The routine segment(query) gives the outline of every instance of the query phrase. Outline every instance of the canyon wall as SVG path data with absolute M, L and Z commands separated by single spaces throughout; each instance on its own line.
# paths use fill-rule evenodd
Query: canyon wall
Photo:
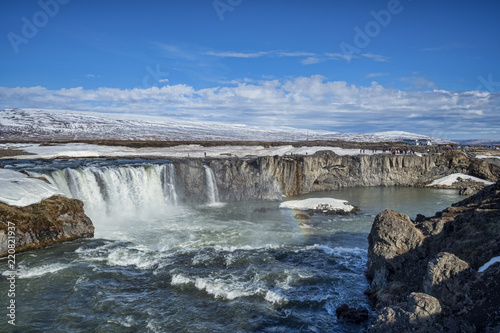
M 313 155 L 297 156 L 274 156 L 214 159 L 183 159 L 174 161 L 176 172 L 176 187 L 181 200 L 203 201 L 205 196 L 205 177 L 203 164 L 208 165 L 214 172 L 221 201 L 260 200 L 280 200 L 284 197 L 291 197 L 312 192 L 334 190 L 344 187 L 369 186 L 418 186 L 440 177 L 453 173 L 465 173 L 495 182 L 500 176 L 500 167 L 496 165 L 469 157 L 463 153 L 435 154 L 421 156 L 384 154 L 366 155 L 349 155 L 341 156 L 329 151 L 320 151 Z

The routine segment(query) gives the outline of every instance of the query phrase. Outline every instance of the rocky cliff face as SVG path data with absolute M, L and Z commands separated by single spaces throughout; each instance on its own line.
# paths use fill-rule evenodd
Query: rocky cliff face
M 368 293 L 377 306 L 379 317 L 371 329 L 374 332 L 399 332 L 403 331 L 430 332 L 498 332 L 500 328 L 500 263 L 494 264 L 483 272 L 477 270 L 492 258 L 500 255 L 500 181 L 428 219 L 420 215 L 417 221 L 411 221 L 408 216 L 389 210 L 384 211 L 376 217 L 369 236 L 367 275 L 370 285 Z
M 412 186 L 425 183 L 450 173 L 463 173 L 494 181 L 500 177 L 500 167 L 484 161 L 475 160 L 459 152 L 446 155 L 431 154 L 420 157 L 415 155 L 395 155 L 387 154 L 340 156 L 330 151 L 322 151 L 310 156 L 271 156 L 248 158 L 209 159 L 204 161 L 214 172 L 221 201 L 257 200 L 281 200 L 283 196 L 290 197 L 312 192 L 334 190 L 344 187 L 365 186 Z M 181 192 L 180 197 L 196 201 L 203 201 L 205 178 L 202 160 L 187 159 L 175 161 L 177 182 L 176 186 Z
M 9 243 L 9 236 L 15 236 L 15 252 L 17 253 L 33 249 L 42 248 L 53 244 L 85 237 L 93 237 L 94 229 L 92 222 L 85 214 L 83 208 L 83 204 L 80 200 L 72 199 L 56 195 L 44 200 L 39 203 L 24 207 L 20 207 L 10 206 L 0 202 L 0 258 L 8 255 L 9 244 L 14 244 L 11 240 Z M 13 231 L 13 235 L 8 232 Z

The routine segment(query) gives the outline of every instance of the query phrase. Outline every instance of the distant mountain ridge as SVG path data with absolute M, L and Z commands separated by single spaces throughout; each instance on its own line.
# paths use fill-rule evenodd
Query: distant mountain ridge
M 323 140 L 338 140 L 364 142 L 399 141 L 406 139 L 430 139 L 434 143 L 446 143 L 450 141 L 418 134 L 400 131 L 395 131 L 372 133 L 344 133 L 306 130 L 287 127 L 269 128 L 224 123 L 180 120 L 171 118 L 124 114 L 107 114 L 103 113 L 39 109 L 5 109 L 0 111 L 0 140 L 87 140 L 91 139 L 116 140 L 152 140 L 175 141 L 290 141 Z

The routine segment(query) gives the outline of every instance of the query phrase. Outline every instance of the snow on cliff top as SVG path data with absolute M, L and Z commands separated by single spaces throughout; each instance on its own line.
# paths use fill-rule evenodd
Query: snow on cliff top
M 486 185 L 490 185 L 494 183 L 492 182 L 472 176 L 463 174 L 461 173 L 455 173 L 435 180 L 431 183 L 426 186 L 442 185 L 446 185 L 450 186 L 454 183 L 458 181 L 458 178 L 461 178 L 463 180 L 469 180 L 477 182 L 482 182 L 486 184 Z
M 348 204 L 348 201 L 344 200 L 337 199 L 331 198 L 310 198 L 302 200 L 291 200 L 280 203 L 279 207 L 282 208 L 302 210 L 320 210 L 326 212 L 332 212 L 341 211 L 349 213 L 354 209 L 354 206 Z
M 41 202 L 41 201 L 54 195 L 64 195 L 55 186 L 48 184 L 41 180 L 33 178 L 30 178 L 24 174 L 12 170 L 0 169 L 0 201 L 9 205 L 22 207 Z
M 71 143 L 67 144 L 48 145 L 30 144 L 0 144 L 0 149 L 21 149 L 33 155 L 27 155 L 7 156 L 0 159 L 29 159 L 38 158 L 49 159 L 61 157 L 82 158 L 86 157 L 90 158 L 95 157 L 150 157 L 183 158 L 187 157 L 196 158 L 208 157 L 212 158 L 232 156 L 244 157 L 247 156 L 272 156 L 276 155 L 283 156 L 293 154 L 300 155 L 313 154 L 318 151 L 327 150 L 332 151 L 338 155 L 355 155 L 360 154 L 360 149 L 347 149 L 336 147 L 315 146 L 311 147 L 294 147 L 291 145 L 263 147 L 265 146 L 225 146 L 205 147 L 193 144 L 189 145 L 182 145 L 171 147 L 158 147 L 136 148 L 117 146 L 110 146 L 96 145 L 81 143 Z M 372 150 L 368 149 L 364 154 L 369 155 L 373 154 Z M 381 153 L 381 151 L 377 151 L 374 153 Z
M 475 158 L 480 159 L 490 159 L 488 158 L 496 159 L 500 159 L 500 156 L 484 155 L 476 155 Z

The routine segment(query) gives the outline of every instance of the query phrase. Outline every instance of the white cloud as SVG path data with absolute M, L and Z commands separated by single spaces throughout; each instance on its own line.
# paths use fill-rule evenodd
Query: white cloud
M 367 75 L 366 74 L 365 78 L 372 78 L 377 77 L 390 75 L 390 73 L 371 73 Z
M 431 47 L 422 49 L 421 51 L 428 52 L 440 51 L 444 51 L 454 49 L 463 48 L 467 47 L 467 45 L 462 43 L 447 43 L 449 44 L 445 44 L 435 47 Z
M 234 81 L 228 86 L 217 86 L 198 90 L 191 86 L 182 84 L 148 88 L 124 89 L 111 88 L 85 89 L 81 87 L 53 90 L 42 87 L 22 87 L 12 88 L 0 87 L 0 105 L 7 107 L 45 108 L 110 112 L 140 113 L 154 115 L 168 115 L 191 120 L 211 120 L 263 126 L 288 126 L 346 132 L 396 130 L 404 130 L 454 139 L 459 135 L 468 133 L 475 134 L 478 128 L 493 133 L 500 132 L 499 92 L 459 92 L 441 90 L 421 91 L 408 91 L 386 88 L 375 82 L 367 86 L 356 86 L 343 81 L 329 81 L 320 74 L 308 77 L 298 77 L 279 80 L 273 79 L 257 81 L 245 80 Z
M 174 45 L 162 43 L 152 43 L 155 45 L 162 51 L 162 55 L 174 59 L 182 59 L 192 61 L 196 61 L 197 57 L 196 52 L 190 50 L 190 47 L 186 46 L 181 47 L 181 46 Z
M 208 51 L 204 53 L 207 55 L 218 57 L 237 58 L 255 58 L 265 56 L 271 54 L 270 52 L 261 51 L 259 52 L 236 52 L 228 51 L 222 52 Z
M 366 54 L 362 54 L 362 56 L 373 60 L 377 62 L 385 62 L 389 61 L 389 57 L 388 57 L 381 55 L 370 53 L 364 53 Z
M 328 52 L 320 54 L 311 52 L 297 51 L 291 51 L 269 50 L 267 51 L 248 51 L 244 52 L 234 51 L 207 51 L 203 53 L 205 55 L 223 58 L 241 58 L 246 59 L 250 58 L 271 57 L 295 57 L 304 58 L 300 62 L 304 65 L 308 65 L 315 64 L 329 60 L 334 60 L 336 61 L 341 60 L 350 61 L 353 59 L 359 58 L 359 56 L 340 53 L 328 53 Z M 389 60 L 389 57 L 371 53 L 368 53 L 360 55 L 378 62 L 385 62 Z
M 438 85 L 422 76 L 413 76 L 411 77 L 401 77 L 399 81 L 410 82 L 411 86 L 405 89 L 409 90 L 413 90 L 430 89 L 438 90 Z
M 281 51 L 277 51 L 276 53 L 278 56 L 289 57 L 309 57 L 316 56 L 316 53 L 298 51 L 292 52 Z
M 324 61 L 324 59 L 322 59 L 315 57 L 309 57 L 307 58 L 302 60 L 301 62 L 303 65 L 307 65 L 316 64 Z
M 207 51 L 203 53 L 206 55 L 225 58 L 255 58 L 267 56 L 284 57 L 313 57 L 317 56 L 316 54 L 311 52 L 297 51 L 287 51 L 271 50 L 269 51 L 258 51 L 254 52 L 246 51 L 248 52 L 225 51 Z
M 354 55 L 352 55 L 340 53 L 325 53 L 325 56 L 332 60 L 344 60 L 349 61 L 356 58 L 358 57 Z

